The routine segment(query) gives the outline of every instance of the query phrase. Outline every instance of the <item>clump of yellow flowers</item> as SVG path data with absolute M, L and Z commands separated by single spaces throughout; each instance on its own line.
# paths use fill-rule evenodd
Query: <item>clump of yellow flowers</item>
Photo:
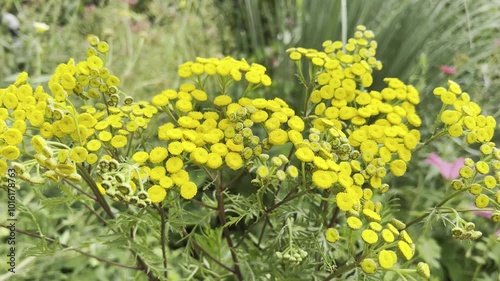
M 232 58 L 198 58 L 179 66 L 178 75 L 187 81 L 176 89 L 167 89 L 153 96 L 150 101 L 136 101 L 120 89 L 120 79 L 105 68 L 109 44 L 92 37 L 86 59 L 76 63 L 73 59 L 57 67 L 46 88 L 30 86 L 27 74 L 23 72 L 11 86 L 0 90 L 0 173 L 5 184 L 7 168 L 13 167 L 23 181 L 36 184 L 64 181 L 73 185 L 85 180 L 102 204 L 106 196 L 116 201 L 143 208 L 153 205 L 160 206 L 169 196 L 190 201 L 227 175 L 239 175 L 233 171 L 249 172 L 253 178 L 249 181 L 258 188 L 260 206 L 264 206 L 263 195 L 268 190 L 277 193 L 280 188 L 295 189 L 304 196 L 322 196 L 329 209 L 334 210 L 336 224 L 323 226 L 324 239 L 330 243 L 350 244 L 351 257 L 339 262 L 329 273 L 331 277 L 338 277 L 356 268 L 369 275 L 391 270 L 403 274 L 418 274 L 425 278 L 430 276 L 429 265 L 420 262 L 412 269 L 401 270 L 397 264 L 405 264 L 415 256 L 415 245 L 407 230 L 407 225 L 396 218 L 383 216 L 383 195 L 389 188 L 386 178 L 390 175 L 403 176 L 414 151 L 423 145 L 419 128 L 423 124 L 415 108 L 421 101 L 417 89 L 395 78 L 385 78 L 386 88 L 372 91 L 373 71 L 382 69 L 382 63 L 375 58 L 377 46 L 373 32 L 359 25 L 354 36 L 345 43 L 328 41 L 323 43 L 323 50 L 292 48 L 286 51 L 297 66 L 299 79 L 305 88 L 304 106 L 299 112 L 279 97 L 268 99 L 256 96 L 257 89 L 270 86 L 272 82 L 263 65 Z M 438 87 L 433 93 L 441 99 L 443 107 L 437 119 L 444 129 L 434 134 L 432 138 L 448 135 L 454 137 L 465 136 L 467 143 L 482 143 L 480 161 L 467 159 L 458 179 L 451 183 L 457 194 L 466 190 L 472 194 L 477 207 L 484 208 L 492 204 L 496 210 L 500 210 L 500 152 L 491 141 L 496 123 L 494 117 L 481 115 L 481 109 L 454 81 L 449 81 L 448 88 Z M 311 255 L 290 241 L 290 245 L 278 255 L 298 264 Z M 201 185 L 191 174 L 194 169 L 206 172 L 210 183 Z M 456 228 L 453 232 L 454 237 L 463 237 L 463 230 Z M 354 249 L 352 236 L 357 234 L 359 247 Z M 500 221 L 499 211 L 495 211 L 492 220 Z M 219 187 L 231 190 L 232 186 L 222 183 Z M 150 125 L 153 118 L 161 124 Z M 157 141 L 149 140 L 156 135 Z

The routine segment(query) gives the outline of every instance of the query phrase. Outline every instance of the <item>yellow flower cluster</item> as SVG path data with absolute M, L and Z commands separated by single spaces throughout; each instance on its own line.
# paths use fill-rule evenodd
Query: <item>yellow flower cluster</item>
M 296 148 L 295 156 L 311 168 L 312 180 L 315 185 L 324 189 L 339 186 L 343 188 L 336 196 L 337 206 L 344 211 L 359 209 L 364 192 L 361 187 L 366 183 L 384 193 L 389 187 L 381 182 L 389 170 L 394 176 L 402 176 L 406 171 L 406 163 L 411 160 L 411 151 L 416 148 L 420 140 L 420 132 L 409 127 L 418 127 L 422 124 L 414 106 L 420 103 L 419 93 L 413 86 L 407 85 L 395 78 L 383 79 L 389 85 L 381 91 L 366 91 L 372 83 L 372 70 L 382 68 L 381 63 L 375 59 L 377 44 L 373 39 L 373 33 L 362 26 L 358 26 L 355 37 L 350 39 L 345 46 L 340 41 L 323 43 L 324 51 L 301 48 L 293 48 L 288 50 L 291 59 L 297 62 L 300 68 L 300 60 L 304 57 L 309 60 L 313 67 L 315 85 L 310 94 L 310 101 L 313 105 L 310 112 L 304 113 L 312 119 L 308 137 L 304 139 L 301 133 L 304 127 L 302 122 L 301 131 L 295 132 L 290 124 L 289 138 Z
M 453 137 L 458 137 L 465 135 L 468 144 L 489 142 L 492 139 L 496 125 L 496 121 L 494 117 L 481 115 L 481 107 L 470 99 L 469 93 L 462 92 L 460 85 L 450 80 L 448 82 L 448 89 L 441 87 L 435 88 L 433 93 L 440 98 L 443 104 L 443 108 L 440 117 L 449 135 Z
M 264 66 L 254 63 L 250 66 L 244 59 L 240 60 L 237 60 L 231 57 L 227 57 L 223 59 L 211 58 L 202 58 L 198 57 L 195 62 L 189 61 L 179 66 L 178 75 L 183 78 L 188 78 L 201 77 L 202 75 L 206 75 L 205 77 L 217 75 L 223 78 L 229 78 L 234 81 L 240 81 L 244 75 L 245 80 L 251 85 L 257 85 L 270 86 L 272 81 L 270 77 L 265 73 L 266 69 Z

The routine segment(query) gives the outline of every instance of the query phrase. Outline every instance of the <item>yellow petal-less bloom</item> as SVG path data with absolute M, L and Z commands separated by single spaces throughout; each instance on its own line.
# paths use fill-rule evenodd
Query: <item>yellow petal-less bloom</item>
M 182 169 L 184 164 L 181 158 L 177 157 L 172 157 L 168 159 L 165 165 L 166 168 L 169 173 L 176 173 Z
M 392 162 L 391 162 L 390 166 L 390 170 L 394 175 L 399 177 L 405 174 L 407 168 L 406 163 L 402 160 L 399 159 Z
M 20 155 L 20 151 L 16 146 L 8 145 L 9 146 L 5 146 L 1 149 L 1 153 L 6 159 L 11 160 L 16 160 Z
M 207 157 L 208 159 L 205 165 L 211 169 L 218 169 L 221 165 L 222 167 L 223 161 L 221 155 L 220 155 L 216 153 L 209 153 Z
M 332 243 L 336 242 L 340 237 L 339 233 L 336 229 L 332 228 L 328 228 L 325 233 L 325 236 L 326 240 Z
M 86 162 L 91 165 L 95 164 L 98 160 L 98 156 L 96 154 L 92 153 L 90 153 L 87 157 Z
M 409 244 L 404 241 L 398 241 L 398 248 L 399 250 L 406 259 L 409 260 L 413 257 L 414 253 L 414 252 L 410 246 Z
M 237 170 L 243 166 L 243 160 L 239 153 L 234 152 L 231 152 L 227 153 L 224 160 L 227 166 L 233 170 Z
M 471 178 L 473 174 L 473 170 L 469 167 L 467 166 L 463 166 L 465 167 L 462 167 L 459 171 L 460 176 L 463 178 L 467 179 Z
M 273 145 L 281 145 L 285 144 L 288 140 L 288 136 L 287 132 L 281 129 L 277 129 L 272 131 L 269 133 L 269 142 Z
M 300 161 L 305 162 L 313 162 L 314 158 L 314 153 L 310 148 L 306 147 L 301 147 L 296 150 L 295 154 Z
M 197 193 L 197 187 L 195 183 L 191 182 L 187 182 L 183 184 L 182 184 L 180 188 L 180 193 L 183 198 L 188 200 L 193 198 Z
M 43 149 L 46 145 L 46 143 L 44 139 L 39 135 L 34 135 L 31 142 L 36 152 L 41 153 L 43 153 Z
M 329 188 L 334 184 L 334 180 L 330 174 L 330 173 L 326 171 L 319 170 L 314 172 L 313 171 L 312 179 L 313 183 L 320 188 L 325 189 Z
M 376 263 L 373 259 L 367 258 L 368 259 L 364 259 L 361 263 L 361 267 L 364 272 L 368 274 L 372 274 L 376 272 L 377 267 Z
M 380 266 L 386 269 L 391 269 L 397 261 L 397 256 L 395 252 L 391 250 L 383 250 L 379 253 L 379 257 L 378 259 Z
M 484 161 L 478 161 L 477 163 L 476 161 L 475 167 L 478 172 L 484 175 L 484 174 L 488 174 L 490 169 L 488 163 Z
M 395 239 L 394 234 L 388 229 L 383 229 L 382 232 L 382 237 L 384 241 L 388 243 L 392 243 Z
M 421 276 L 427 280 L 430 279 L 430 271 L 429 266 L 428 264 L 423 262 L 419 262 L 417 265 L 417 273 Z
M 343 211 L 347 211 L 351 209 L 355 203 L 351 196 L 347 193 L 343 192 L 339 192 L 336 196 L 336 203 L 340 210 L 341 209 Z
M 158 203 L 164 200 L 166 196 L 166 191 L 162 186 L 158 185 L 153 185 L 153 186 L 149 188 L 147 192 L 148 192 L 149 199 L 154 203 Z
M 347 224 L 350 228 L 355 230 L 359 229 L 362 225 L 362 223 L 360 219 L 356 217 L 352 216 L 348 218 L 347 219 Z
M 480 194 L 475 198 L 474 202 L 476 206 L 476 207 L 481 208 L 486 208 L 489 204 L 489 197 L 484 194 Z
M 121 135 L 115 135 L 117 136 L 113 136 L 111 140 L 111 145 L 116 148 L 123 148 L 127 143 L 127 138 L 125 136 Z
M 139 152 L 134 153 L 132 157 L 132 160 L 137 163 L 142 163 L 146 162 L 149 158 L 149 153 L 143 151 L 139 151 Z
M 463 129 L 461 125 L 457 124 L 453 124 L 448 128 L 448 132 L 451 137 L 460 137 L 463 133 Z
M 105 141 L 106 142 L 111 140 L 113 136 L 112 135 L 110 132 L 106 131 L 101 131 L 98 136 L 101 141 Z
M 216 97 L 213 102 L 215 106 L 220 106 L 220 107 L 229 105 L 232 101 L 232 98 L 230 96 L 226 95 L 220 95 Z
M 286 173 L 292 178 L 296 178 L 298 177 L 298 173 L 299 173 L 297 168 L 295 166 L 291 165 L 287 168 Z
M 149 157 L 149 161 L 152 163 L 159 163 L 166 159 L 168 155 L 168 151 L 167 148 L 161 147 L 156 147 L 150 152 Z
M 17 129 L 13 128 L 9 128 L 8 130 L 4 132 L 3 137 L 7 143 L 7 144 L 16 146 L 17 145 L 20 143 L 21 143 L 23 134 Z
M 100 149 L 102 144 L 101 143 L 99 140 L 94 139 L 94 140 L 89 141 L 86 145 L 87 149 L 90 151 L 96 151 Z
M 369 244 L 373 244 L 377 242 L 378 240 L 378 236 L 376 232 L 370 229 L 366 229 L 362 232 L 361 236 L 364 241 Z
M 372 210 L 367 208 L 364 208 L 363 211 L 363 213 L 367 219 L 371 221 L 380 222 L 381 220 L 381 218 L 379 214 Z
M 70 159 L 77 163 L 81 163 L 85 161 L 88 155 L 88 151 L 83 147 L 82 147 L 78 146 L 80 147 L 75 147 L 71 149 L 69 155 Z

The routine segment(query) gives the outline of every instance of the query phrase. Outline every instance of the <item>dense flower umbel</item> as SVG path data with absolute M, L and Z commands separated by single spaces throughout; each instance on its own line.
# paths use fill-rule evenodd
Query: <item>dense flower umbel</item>
M 94 186 L 114 200 L 143 208 L 170 198 L 194 199 L 200 190 L 190 172 L 194 169 L 205 171 L 213 181 L 226 172 L 247 169 L 254 178 L 250 181 L 258 187 L 259 196 L 269 188 L 295 188 L 311 196 L 324 195 L 323 200 L 338 212 L 338 222 L 343 223 L 350 233 L 357 233 L 362 248 L 355 264 L 367 274 L 376 274 L 381 270 L 391 270 L 399 262 L 413 259 L 415 246 L 403 223 L 396 219 L 383 216 L 381 198 L 389 188 L 386 179 L 388 175 L 403 176 L 421 137 L 417 128 L 423 123 L 415 110 L 421 99 L 416 88 L 395 78 L 383 79 L 387 86 L 379 91 L 369 89 L 373 82 L 373 71 L 381 69 L 382 65 L 375 57 L 377 45 L 373 33 L 361 25 L 347 43 L 325 41 L 322 51 L 294 47 L 287 51 L 291 60 L 297 63 L 300 81 L 307 87 L 303 112 L 297 112 L 282 98 L 252 98 L 255 89 L 270 86 L 272 82 L 264 66 L 232 58 L 201 58 L 181 64 L 178 71 L 179 76 L 188 80 L 177 89 L 167 89 L 153 96 L 150 102 L 142 101 L 136 102 L 119 89 L 120 79 L 112 74 L 105 66 L 109 45 L 92 37 L 86 59 L 79 62 L 72 60 L 58 66 L 48 83 L 48 89 L 30 87 L 26 73 L 22 73 L 14 84 L 0 91 L 0 172 L 4 178 L 8 166 L 14 167 L 24 181 L 41 184 L 47 180 L 79 182 L 82 178 L 88 183 L 98 179 Z M 500 151 L 490 142 L 496 122 L 493 117 L 480 115 L 481 109 L 451 80 L 446 88 L 437 88 L 434 92 L 444 104 L 438 119 L 445 125 L 441 135 L 465 136 L 468 143 L 482 143 L 480 160 L 465 159 L 465 165 L 460 171 L 460 178 L 451 183 L 456 190 L 466 189 L 475 196 L 475 205 L 480 208 L 493 205 L 499 210 Z M 278 255 L 295 266 L 309 255 L 292 243 Z M 330 243 L 352 243 L 335 227 L 326 227 L 324 239 Z M 413 272 L 429 278 L 429 267 L 421 262 Z M 310 65 L 310 82 L 302 72 L 302 62 Z M 241 96 L 237 96 L 233 84 L 242 84 L 245 90 Z M 157 116 L 160 123 L 158 127 L 149 126 L 151 119 Z M 157 135 L 157 142 L 146 143 L 145 138 Z M 456 230 L 453 235 L 462 239 L 468 238 Z M 471 228 L 468 233 L 476 238 L 479 234 Z M 278 154 L 277 150 L 289 150 L 289 154 Z M 500 220 L 497 212 L 493 212 L 494 220 Z M 457 222 L 457 227 L 467 229 L 465 225 Z M 29 141 L 33 148 L 25 148 Z

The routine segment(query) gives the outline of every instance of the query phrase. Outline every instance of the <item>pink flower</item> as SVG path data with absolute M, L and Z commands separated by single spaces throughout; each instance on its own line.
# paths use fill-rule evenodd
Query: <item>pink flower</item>
M 451 66 L 441 65 L 439 68 L 441 72 L 445 74 L 446 75 L 453 75 L 457 73 L 457 72 L 456 68 L 455 68 Z
M 431 164 L 432 165 L 438 168 L 441 174 L 444 178 L 448 180 L 452 180 L 458 178 L 460 168 L 464 166 L 464 160 L 463 158 L 459 158 L 453 162 L 448 162 L 444 160 L 438 156 L 433 152 L 425 159 L 425 163 Z
M 482 217 L 489 219 L 491 218 L 492 212 L 490 211 L 476 211 L 473 213 L 479 216 Z
M 479 215 L 477 216 L 483 217 L 489 220 L 490 220 L 493 212 L 491 211 L 475 211 L 474 214 Z M 500 229 L 498 229 L 495 233 L 496 236 L 499 236 L 500 234 Z

